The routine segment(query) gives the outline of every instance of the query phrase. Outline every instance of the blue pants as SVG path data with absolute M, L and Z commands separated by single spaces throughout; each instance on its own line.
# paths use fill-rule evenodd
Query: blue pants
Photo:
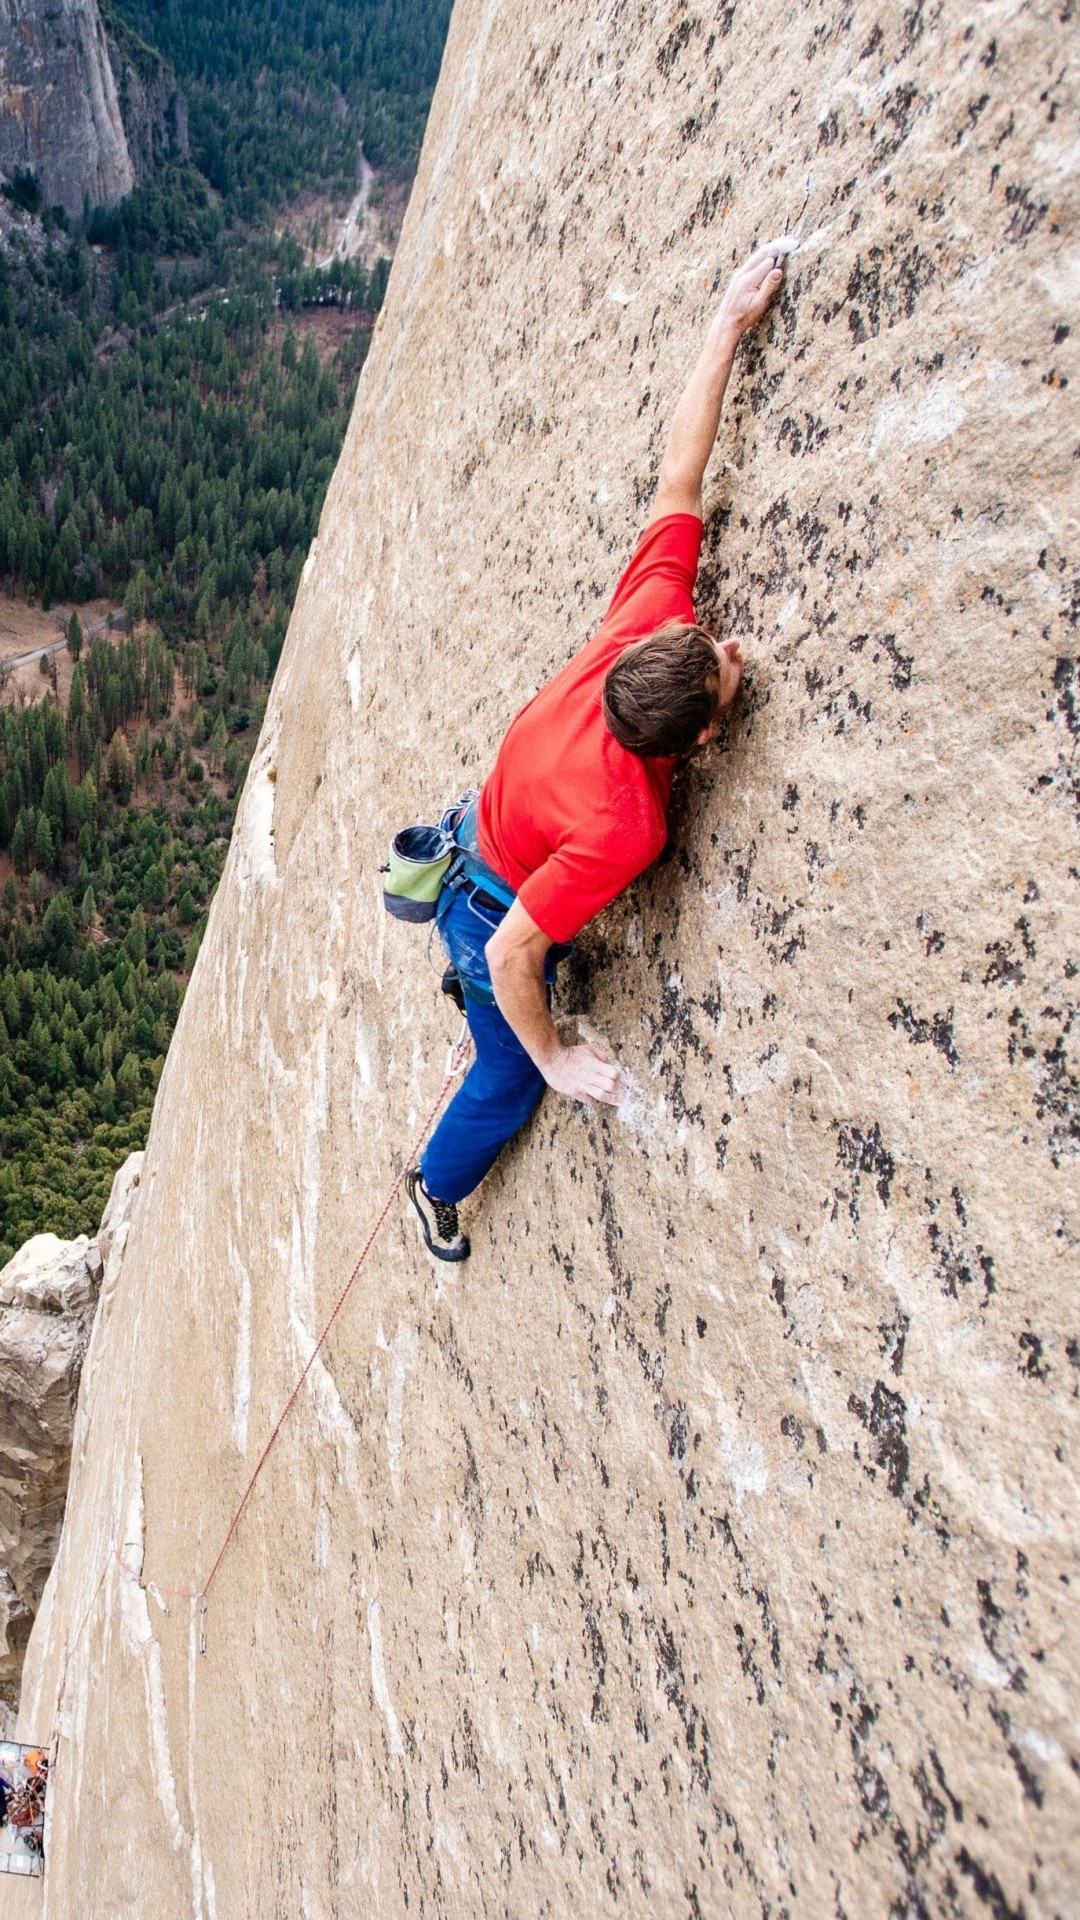
M 503 1148 L 537 1108 L 544 1090 L 545 1080 L 494 1003 L 484 946 L 503 916 L 503 909 L 478 907 L 468 889 L 446 889 L 439 904 L 438 925 L 442 942 L 461 979 L 476 1057 L 428 1145 L 420 1163 L 425 1189 L 440 1200 L 456 1203 L 471 1193 L 487 1174 Z

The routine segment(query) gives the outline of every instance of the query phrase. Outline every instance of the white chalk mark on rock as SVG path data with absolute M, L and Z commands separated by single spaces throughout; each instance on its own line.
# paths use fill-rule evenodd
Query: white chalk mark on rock
M 938 380 L 921 396 L 913 411 L 901 400 L 890 401 L 880 411 L 875 422 L 868 449 L 868 459 L 874 459 L 883 442 L 902 426 L 899 442 L 901 447 L 917 444 L 937 444 L 952 436 L 966 417 L 966 409 L 959 395 L 944 381 Z
M 382 1642 L 380 1606 L 377 1596 L 368 1603 L 367 1618 L 371 1655 L 371 1685 L 376 1704 L 386 1721 L 389 1739 L 389 1750 L 392 1756 L 400 1756 L 404 1751 L 398 1720 L 389 1692 Z
M 743 1498 L 748 1494 L 759 1496 L 765 1492 L 769 1476 L 763 1451 L 759 1445 L 742 1441 L 735 1433 L 723 1434 L 720 1451 L 724 1467 L 735 1490 L 737 1507 L 741 1506 Z
M 141 1455 L 136 1456 L 136 1480 L 129 1502 L 122 1556 L 120 1591 L 121 1630 L 125 1645 L 142 1665 L 152 1774 L 157 1797 L 164 1813 L 172 1846 L 179 1851 L 187 1839 L 180 1817 L 170 1752 L 161 1648 L 154 1635 L 145 1592 L 140 1584 L 144 1552 L 144 1517 Z
M 233 1436 L 238 1451 L 241 1455 L 246 1454 L 251 1390 L 251 1323 L 252 1295 L 250 1277 L 240 1257 L 231 1233 L 228 1242 L 229 1259 L 239 1279 L 239 1291 L 237 1311 L 237 1336 L 233 1392 Z
M 400 1464 L 404 1445 L 403 1422 L 404 1389 L 408 1369 L 416 1364 L 419 1354 L 419 1339 L 416 1330 L 400 1322 L 392 1343 L 387 1343 L 380 1330 L 378 1345 L 392 1357 L 393 1365 L 387 1396 L 387 1412 L 385 1426 L 386 1445 L 392 1486 L 396 1497 L 400 1497 Z

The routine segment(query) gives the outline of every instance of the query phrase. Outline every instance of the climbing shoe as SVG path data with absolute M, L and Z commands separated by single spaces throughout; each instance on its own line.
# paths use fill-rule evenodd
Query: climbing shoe
M 468 1238 L 460 1231 L 456 1204 L 442 1201 L 429 1194 L 424 1185 L 419 1167 L 413 1167 L 406 1175 L 406 1191 L 419 1219 L 424 1240 L 429 1251 L 435 1258 L 456 1263 L 470 1257 L 470 1244 Z

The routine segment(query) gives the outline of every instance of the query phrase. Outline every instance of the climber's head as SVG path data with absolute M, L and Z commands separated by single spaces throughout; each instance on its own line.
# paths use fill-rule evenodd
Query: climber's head
M 736 698 L 744 666 L 739 642 L 732 640 L 720 642 L 698 627 L 671 621 L 646 638 L 625 647 L 604 678 L 603 711 L 609 729 L 621 745 L 644 759 L 685 753 L 715 737 L 721 712 Z

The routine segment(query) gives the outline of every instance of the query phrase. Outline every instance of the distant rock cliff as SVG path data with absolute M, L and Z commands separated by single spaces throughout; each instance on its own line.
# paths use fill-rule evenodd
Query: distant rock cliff
M 140 183 L 165 162 L 189 157 L 187 103 L 169 63 L 133 31 L 112 6 L 101 4 L 108 51 L 116 85 L 122 121 L 135 180 Z
M 61 204 L 70 215 L 80 215 L 86 197 L 92 205 L 112 205 L 133 188 L 134 175 L 97 0 L 0 0 L 0 172 L 30 171 L 37 177 L 44 205 Z
M 1048 1920 L 1076 1912 L 1077 1863 L 1078 989 L 1075 435 L 1062 418 L 1075 387 L 1076 155 L 1059 6 L 630 0 L 459 0 L 401 246 L 247 781 L 227 865 L 162 1076 L 121 1280 L 100 1307 L 81 1395 L 64 1535 L 26 1658 L 21 1727 L 56 1740 L 45 1912 L 158 1920 L 374 1915 L 431 1920 Z M 739 355 L 709 487 L 700 614 L 744 639 L 752 672 L 722 749 L 685 770 L 670 855 L 581 939 L 558 1003 L 610 1035 L 640 1089 L 622 1118 L 551 1099 L 466 1213 L 473 1260 L 435 1273 L 396 1208 L 302 1390 L 224 1559 L 203 1621 L 197 1599 L 246 1483 L 440 1082 L 451 1021 L 416 933 L 381 914 L 379 868 L 388 836 L 483 777 L 512 712 L 592 631 L 646 513 L 670 415 L 727 272 L 756 238 L 797 226 L 803 238 L 773 318 Z
M 44 205 L 61 204 L 70 216 L 79 216 L 87 199 L 92 206 L 115 204 L 163 158 L 187 155 L 186 105 L 169 66 L 111 11 L 104 22 L 96 0 L 0 0 L 0 175 L 26 171 L 36 175 Z

